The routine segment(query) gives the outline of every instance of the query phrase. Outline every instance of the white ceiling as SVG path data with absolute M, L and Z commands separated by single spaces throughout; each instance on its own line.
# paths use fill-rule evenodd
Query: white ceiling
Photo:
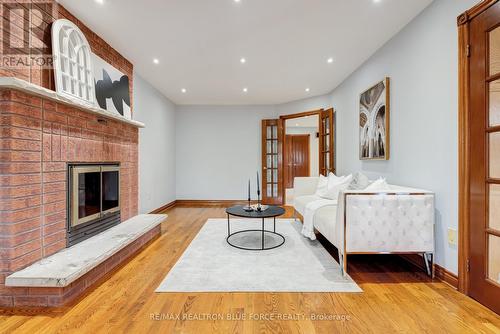
M 58 0 L 68 9 L 132 62 L 137 72 L 156 87 L 176 104 L 277 104 L 330 92 L 433 0 L 380 0 L 379 4 L 371 0 L 240 0 L 239 4 L 232 0 L 103 0 L 104 4 L 98 4 L 96 0 Z M 327 64 L 328 57 L 334 57 L 334 63 Z M 248 61 L 244 64 L 239 63 L 241 56 Z M 161 62 L 157 65 L 153 64 L 154 57 Z M 181 88 L 187 88 L 187 93 L 182 93 Z M 244 87 L 248 87 L 248 93 L 243 92 Z

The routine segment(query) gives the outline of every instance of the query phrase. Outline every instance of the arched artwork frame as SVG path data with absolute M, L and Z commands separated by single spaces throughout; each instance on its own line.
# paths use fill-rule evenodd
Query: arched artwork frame
M 95 105 L 95 87 L 92 60 L 92 54 L 90 46 L 82 31 L 71 21 L 65 19 L 61 19 L 53 22 L 52 33 L 52 43 L 54 63 L 56 90 L 59 94 L 72 99 L 76 99 L 82 103 L 93 106 Z

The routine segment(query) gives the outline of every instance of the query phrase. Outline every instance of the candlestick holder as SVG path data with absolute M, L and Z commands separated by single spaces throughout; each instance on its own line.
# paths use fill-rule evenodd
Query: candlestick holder
M 262 210 L 260 202 L 260 190 L 257 191 L 258 196 L 257 205 L 257 209 L 255 209 L 259 212 L 263 211 Z
M 249 197 L 248 201 L 248 205 L 243 207 L 243 210 L 246 212 L 251 212 L 255 210 L 251 207 L 251 201 Z

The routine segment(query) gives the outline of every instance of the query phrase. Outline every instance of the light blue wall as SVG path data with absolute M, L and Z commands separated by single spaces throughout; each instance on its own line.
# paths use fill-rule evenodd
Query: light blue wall
M 385 176 L 390 183 L 425 188 L 436 192 L 436 263 L 457 274 L 458 255 L 456 246 L 449 245 L 447 241 L 447 227 L 458 229 L 458 61 L 458 37 L 456 19 L 458 15 L 475 4 L 478 0 L 436 0 L 398 34 L 374 54 L 370 59 L 333 91 L 331 101 L 337 112 L 337 168 L 340 173 L 350 173 L 354 171 L 362 171 L 372 177 Z M 358 109 L 359 93 L 386 76 L 391 77 L 391 157 L 389 161 L 359 161 L 358 138 L 359 125 Z
M 139 213 L 148 213 L 176 199 L 175 138 L 176 106 L 135 72 L 134 74 L 134 89 L 133 93 L 134 109 L 134 119 L 146 123 L 146 128 L 140 129 L 139 136 Z
M 275 118 L 274 108 L 270 106 L 178 106 L 177 111 L 177 133 L 176 140 L 177 144 L 176 165 L 177 171 L 176 186 L 178 199 L 192 199 L 237 200 L 247 198 L 247 188 L 248 178 L 252 177 L 252 190 L 256 187 L 256 172 L 261 170 L 261 119 Z

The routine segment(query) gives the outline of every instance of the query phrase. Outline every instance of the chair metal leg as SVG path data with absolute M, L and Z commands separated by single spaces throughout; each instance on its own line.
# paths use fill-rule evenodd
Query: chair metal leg
M 340 250 L 339 249 L 338 253 L 340 269 L 342 276 L 345 276 L 346 274 L 347 269 L 346 256 L 340 252 Z
M 347 275 L 347 254 L 343 254 L 343 276 Z
M 342 275 L 344 275 L 343 268 L 343 262 L 342 255 L 339 249 L 338 251 L 338 255 L 339 261 L 340 271 Z

